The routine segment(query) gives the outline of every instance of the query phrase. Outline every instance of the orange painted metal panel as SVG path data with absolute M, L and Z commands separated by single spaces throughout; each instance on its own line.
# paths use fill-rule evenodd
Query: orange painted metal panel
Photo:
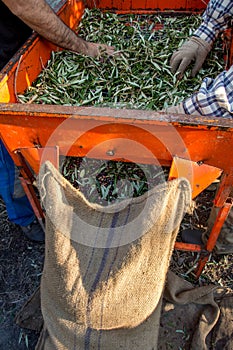
M 145 163 L 150 162 L 154 163 L 156 159 L 164 164 L 171 164 L 172 158 L 176 156 L 214 166 L 221 169 L 227 174 L 232 173 L 232 165 L 231 154 L 233 147 L 233 120 L 213 118 L 205 118 L 185 116 L 169 116 L 165 114 L 150 111 L 132 110 L 117 110 L 108 108 L 76 107 L 40 105 L 0 104 L 0 114 L 1 136 L 10 152 L 23 147 L 32 147 L 59 146 L 61 154 L 81 156 L 86 155 L 109 159 L 126 159 Z M 134 147 L 129 147 L 130 140 L 134 143 Z M 109 156 L 109 150 L 114 152 L 113 156 Z
M 210 0 L 186 0 L 186 9 L 189 10 L 191 9 L 195 11 L 196 10 L 205 9 L 207 5 Z
M 169 175 L 169 181 L 175 178 L 184 177 L 189 181 L 192 188 L 192 198 L 194 198 L 202 192 L 206 188 L 215 180 L 220 176 L 222 172 L 221 169 L 208 165 L 204 164 L 200 164 L 186 159 L 182 159 L 176 156 L 173 159 Z
M 36 175 L 39 173 L 39 168 L 42 158 L 45 158 L 49 161 L 57 168 L 59 167 L 59 150 L 57 146 L 55 145 L 54 147 L 38 148 L 34 147 L 28 148 L 21 148 L 20 151 L 21 154 L 28 163 Z
M 113 8 L 112 0 L 87 0 L 87 7 L 92 8 L 103 8 L 101 9 L 109 8 Z
M 131 7 L 131 9 L 139 9 L 137 8 L 141 9 L 145 9 L 149 8 L 147 6 L 147 2 L 144 0 L 145 1 L 141 0 L 143 1 L 137 0 L 132 0 Z
M 231 171 L 222 175 L 221 180 L 221 185 L 215 197 L 213 202 L 216 207 L 222 207 L 224 204 L 226 198 L 230 196 L 232 191 L 229 187 L 233 185 L 233 171 Z M 229 160 L 231 166 L 232 168 L 232 160 Z M 228 190 L 230 189 L 230 191 Z
M 111 3 L 111 5 L 113 9 L 122 10 L 122 5 L 123 1 L 122 0 L 118 1 L 120 0 L 112 0 Z M 129 0 L 127 3 L 127 11 L 130 7 L 131 0 Z
M 186 8 L 186 0 L 179 0 L 173 1 L 165 0 L 163 1 L 157 0 L 157 8 L 161 10 L 176 9 L 185 10 Z
M 157 11 L 174 10 L 191 11 L 196 12 L 205 9 L 208 2 L 208 0 L 204 1 L 198 0 L 127 0 L 100 0 L 95 2 L 93 1 L 88 1 L 89 7 L 95 7 L 103 9 L 123 10 L 127 11 L 138 10 L 150 10 Z
M 175 249 L 187 251 L 188 249 L 188 251 L 197 252 L 201 252 L 202 250 L 202 249 L 200 245 L 184 243 L 180 242 L 176 242 L 175 245 Z
M 151 0 L 146 0 L 146 6 L 144 7 L 152 9 L 154 9 L 152 8 L 157 9 L 158 6 L 157 1 Z
M 225 203 L 233 183 L 233 171 L 231 155 L 233 144 L 233 120 L 217 118 L 210 118 L 181 115 L 173 116 L 150 111 L 130 110 L 118 110 L 107 108 L 75 107 L 38 105 L 0 104 L 0 114 L 1 136 L 8 149 L 11 153 L 16 164 L 22 165 L 15 151 L 23 147 L 59 147 L 61 155 L 85 156 L 115 160 L 127 160 L 142 163 L 150 163 L 160 165 L 171 165 L 172 160 L 175 156 L 182 157 L 195 162 L 201 161 L 205 164 L 216 166 L 222 169 L 227 180 L 220 187 L 228 187 L 222 191 L 222 200 L 225 209 Z M 221 210 L 207 243 L 207 251 L 202 251 L 197 271 L 197 277 L 199 276 L 217 239 L 222 224 L 230 208 Z M 39 161 L 43 162 L 48 159 L 48 153 L 34 156 L 32 151 L 27 159 L 32 163 L 35 170 L 39 171 Z M 184 250 L 201 251 L 200 246 L 176 243 L 175 248 Z M 40 207 L 35 204 L 35 212 L 39 220 L 43 221 L 43 217 L 39 212 Z M 29 183 L 28 192 L 29 200 L 33 194 L 30 190 L 31 185 Z

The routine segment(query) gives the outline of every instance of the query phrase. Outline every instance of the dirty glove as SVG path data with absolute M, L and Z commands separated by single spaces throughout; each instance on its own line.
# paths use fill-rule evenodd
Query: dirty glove
M 168 114 L 185 114 L 184 108 L 183 107 L 183 103 L 181 103 L 176 106 L 172 106 L 165 108 L 167 109 L 162 110 L 162 112 L 164 112 Z
M 179 78 L 182 78 L 184 72 L 191 62 L 194 61 L 194 66 L 191 74 L 193 78 L 201 68 L 212 46 L 211 44 L 197 37 L 192 36 L 189 40 L 182 45 L 177 51 L 173 53 L 170 63 L 171 67 L 172 73 L 179 72 Z

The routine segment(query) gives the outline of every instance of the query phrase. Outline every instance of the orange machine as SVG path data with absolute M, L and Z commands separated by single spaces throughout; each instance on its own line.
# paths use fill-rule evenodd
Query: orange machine
M 55 46 L 43 39 L 33 34 L 0 73 L 0 128 L 1 136 L 15 163 L 21 168 L 22 182 L 29 199 L 39 220 L 43 221 L 44 214 L 34 190 L 33 184 L 41 162 L 48 159 L 58 166 L 58 155 L 88 156 L 95 158 L 114 160 L 123 160 L 144 163 L 153 163 L 171 167 L 170 178 L 184 176 L 188 178 L 192 186 L 194 198 L 214 180 L 221 175 L 221 182 L 213 204 L 220 209 L 204 251 L 201 246 L 176 242 L 175 248 L 200 252 L 199 266 L 196 272 L 198 277 L 214 247 L 220 231 L 231 207 L 231 200 L 229 196 L 233 182 L 233 169 L 231 157 L 233 146 L 233 121 L 214 117 L 209 118 L 184 115 L 169 115 L 152 111 L 132 110 L 122 110 L 111 108 L 75 107 L 47 105 L 25 104 L 18 103 L 17 95 L 25 90 L 34 81 L 49 59 L 52 50 L 58 50 Z M 88 2 L 89 6 L 93 6 L 122 13 L 131 12 L 149 13 L 161 11 L 166 12 L 193 13 L 202 11 L 207 4 L 200 0 L 158 1 L 120 0 L 94 0 Z M 62 1 L 57 9 L 60 17 L 73 29 L 81 19 L 84 8 L 82 1 Z

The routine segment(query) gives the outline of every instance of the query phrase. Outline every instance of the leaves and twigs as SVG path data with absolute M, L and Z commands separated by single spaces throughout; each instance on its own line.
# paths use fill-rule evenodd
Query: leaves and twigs
M 23 340 L 25 343 L 25 345 L 27 349 L 29 349 L 29 345 L 28 336 L 29 335 L 25 334 L 21 329 L 18 342 L 19 345 Z
M 84 194 L 91 202 L 95 202 L 104 205 L 125 199 L 139 196 L 155 186 L 167 180 L 168 173 L 168 169 L 153 165 L 147 165 L 123 162 L 110 161 L 85 158 L 67 157 L 64 162 L 62 168 L 62 172 L 63 176 Z
M 23 95 L 18 96 L 21 102 L 28 103 L 56 104 L 82 106 L 106 106 L 118 108 L 130 108 L 159 110 L 171 105 L 177 104 L 197 90 L 204 76 L 214 77 L 224 68 L 222 47 L 217 43 L 197 77 L 191 78 L 188 71 L 180 82 L 170 71 L 169 61 L 172 54 L 192 33 L 193 28 L 197 28 L 202 18 L 196 15 L 179 17 L 165 17 L 153 15 L 120 15 L 87 9 L 77 30 L 79 35 L 89 41 L 102 43 L 114 46 L 119 54 L 112 57 L 104 56 L 101 61 L 97 59 L 65 51 L 53 53 L 47 67 L 42 72 L 31 88 Z
M 211 260 L 206 264 L 201 276 L 202 280 L 205 280 L 205 283 L 212 283 L 233 289 L 233 271 L 232 267 L 233 261 L 233 254 L 221 255 L 215 255 L 214 253 Z

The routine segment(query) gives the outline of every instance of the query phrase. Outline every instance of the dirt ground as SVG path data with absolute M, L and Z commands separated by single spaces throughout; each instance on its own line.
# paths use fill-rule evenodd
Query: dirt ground
M 4 204 L 0 200 L 0 305 L 1 309 L 0 320 L 0 350 L 34 350 L 39 334 L 35 332 L 20 328 L 14 323 L 14 317 L 28 298 L 39 285 L 43 267 L 44 251 L 44 245 L 33 243 L 26 239 L 19 228 L 8 221 Z M 199 280 L 195 280 L 194 273 L 194 268 L 198 257 L 197 254 L 186 252 L 174 251 L 170 267 L 176 273 L 196 285 L 203 285 L 212 283 L 229 287 L 233 290 L 233 255 L 219 256 L 213 255 L 203 272 Z M 212 197 L 212 193 L 204 193 L 198 204 L 196 212 L 192 218 L 186 217 L 182 225 L 184 227 L 202 227 L 208 216 Z M 172 343 L 171 349 L 178 350 L 183 350 Z M 181 332 L 180 336 L 185 336 Z
M 20 228 L 8 221 L 5 206 L 0 201 L 0 307 L 1 311 L 0 316 L 0 350 L 19 350 L 34 349 L 39 335 L 29 330 L 19 328 L 14 322 L 14 318 L 17 312 L 40 283 L 40 277 L 43 269 L 44 249 L 44 244 L 38 244 L 30 241 L 25 238 Z

